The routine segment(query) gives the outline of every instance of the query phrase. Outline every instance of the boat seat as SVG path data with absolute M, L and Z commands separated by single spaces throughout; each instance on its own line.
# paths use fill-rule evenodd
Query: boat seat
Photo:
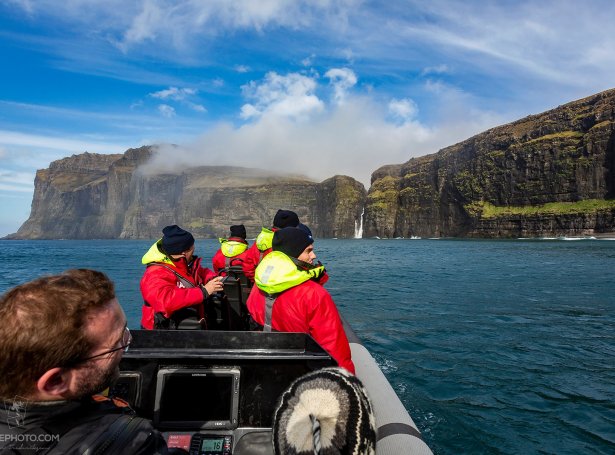
M 246 300 L 244 288 L 239 277 L 235 277 L 229 273 L 224 283 L 224 293 L 228 307 L 228 326 L 227 330 L 238 331 L 249 330 L 249 313 L 245 302 Z
M 208 300 L 205 306 L 205 310 L 208 330 L 244 331 L 249 329 L 249 314 L 245 302 L 246 298 L 244 290 L 241 284 L 240 279 L 229 274 L 225 278 L 223 286 L 223 292 L 217 293 L 211 296 Z
M 243 299 L 245 303 L 249 294 L 251 290 L 252 284 L 245 274 L 242 267 L 237 265 L 232 265 L 224 270 L 227 274 L 229 276 L 239 279 L 243 293 Z

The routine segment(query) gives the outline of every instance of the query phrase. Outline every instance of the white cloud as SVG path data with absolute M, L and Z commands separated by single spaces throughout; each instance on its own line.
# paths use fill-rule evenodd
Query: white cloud
M 356 0 L 344 0 L 340 1 L 324 0 L 316 2 L 307 0 L 290 2 L 283 0 L 271 0 L 256 2 L 249 0 L 215 0 L 204 2 L 192 1 L 179 4 L 162 2 L 157 0 L 145 0 L 140 11 L 135 11 L 134 6 L 127 16 L 131 20 L 120 44 L 122 49 L 128 49 L 149 40 L 161 40 L 165 37 L 176 43 L 186 42 L 186 36 L 195 31 L 207 31 L 206 35 L 216 35 L 228 30 L 252 30 L 260 33 L 269 27 L 282 27 L 297 28 L 309 26 L 316 20 L 322 23 L 324 17 L 327 21 L 344 22 L 346 14 L 355 6 Z
M 184 100 L 188 97 L 196 94 L 198 90 L 190 88 L 184 88 L 170 87 L 167 89 L 163 90 L 149 94 L 149 96 L 160 99 L 166 100 L 168 99 L 176 101 L 180 101 Z
M 497 80 L 518 81 L 511 88 L 518 100 L 529 84 L 551 84 L 550 90 L 569 93 L 571 99 L 580 93 L 588 94 L 612 86 L 612 75 L 615 71 L 615 34 L 603 32 L 610 29 L 615 15 L 615 3 L 604 0 L 596 0 L 580 6 L 578 2 L 552 0 L 507 2 L 461 2 L 449 0 L 430 2 L 411 0 L 383 4 L 358 0 L 284 1 L 223 0 L 172 2 L 149 0 L 139 2 L 74 0 L 59 3 L 53 0 L 16 1 L 12 3 L 46 21 L 61 18 L 76 34 L 87 33 L 87 49 L 66 40 L 59 40 L 54 46 L 71 68 L 86 71 L 73 59 L 87 60 L 90 71 L 125 79 L 142 81 L 144 73 L 151 78 L 161 76 L 154 71 L 146 72 L 143 67 L 117 62 L 112 57 L 96 59 L 102 53 L 100 43 L 90 41 L 100 37 L 105 44 L 116 41 L 132 57 L 162 55 L 168 60 L 195 63 L 215 58 L 216 41 L 232 39 L 244 33 L 251 35 L 250 46 L 258 53 L 272 52 L 286 57 L 309 44 L 319 49 L 319 60 L 344 59 L 367 79 L 366 68 L 371 66 L 370 71 L 395 78 L 400 71 L 423 71 L 427 74 L 443 74 L 444 66 L 455 69 L 456 77 L 492 78 Z M 282 43 L 268 39 L 285 33 L 292 38 Z M 49 42 L 58 37 L 45 37 L 43 46 L 49 49 Z M 96 52 L 92 52 L 92 44 L 97 44 Z M 240 72 L 248 66 L 239 65 Z M 485 88 L 474 88 L 478 93 Z
M 44 150 L 51 150 L 63 153 L 62 157 L 68 154 L 81 153 L 87 151 L 97 153 L 115 153 L 122 152 L 126 149 L 125 145 L 100 141 L 87 141 L 80 139 L 69 139 L 50 136 L 27 134 L 19 132 L 4 130 L 0 130 L 0 144 L 13 146 L 26 147 Z M 6 153 L 4 158 L 10 157 L 13 153 Z
M 179 168 L 197 164 L 235 165 L 239 163 L 244 166 L 307 175 L 315 179 L 320 180 L 339 174 L 351 175 L 368 185 L 371 172 L 383 164 L 405 162 L 413 152 L 418 155 L 433 151 L 431 142 L 438 138 L 426 126 L 409 122 L 403 125 L 396 125 L 384 122 L 384 110 L 366 98 L 349 98 L 345 104 L 339 106 L 332 111 L 313 116 L 308 121 L 296 122 L 291 118 L 281 117 L 271 112 L 266 112 L 259 117 L 258 121 L 235 128 L 228 124 L 221 124 L 206 133 L 197 142 L 184 146 L 182 151 L 174 149 L 161 149 L 160 161 L 151 163 L 150 171 L 164 162 L 167 170 L 170 156 Z
M 123 41 L 119 46 L 125 51 L 129 45 L 147 40 L 154 40 L 157 36 L 160 29 L 160 25 L 164 20 L 166 15 L 162 8 L 160 8 L 157 2 L 153 0 L 146 0 L 142 2 L 142 11 L 134 18 L 130 27 L 125 33 Z
M 395 99 L 383 105 L 375 97 L 346 93 L 344 103 L 326 103 L 314 95 L 318 89 L 317 80 L 293 73 L 285 75 L 269 73 L 262 82 L 253 82 L 244 88 L 245 95 L 258 101 L 242 106 L 242 117 L 252 121 L 239 127 L 220 122 L 195 141 L 178 148 L 161 147 L 158 158 L 145 169 L 154 173 L 160 166 L 169 171 L 168 162 L 173 161 L 177 169 L 198 165 L 237 165 L 305 175 L 320 180 L 339 174 L 351 175 L 369 186 L 371 173 L 382 165 L 402 163 L 413 157 L 431 153 L 498 124 L 501 119 L 488 112 L 483 112 L 474 107 L 470 96 L 442 84 L 432 87 L 435 102 L 441 108 L 443 121 L 437 125 L 429 126 L 416 120 L 418 106 L 411 98 Z M 353 72 L 333 71 L 330 76 L 351 86 Z M 296 111 L 283 107 L 293 102 L 301 103 L 303 115 L 298 117 Z M 396 118 L 394 122 L 388 121 L 392 114 Z M 305 97 L 314 99 L 306 104 Z
M 346 48 L 341 51 L 341 54 L 346 60 L 349 64 L 353 64 L 355 59 L 355 52 L 350 48 Z
M 316 55 L 312 54 L 311 55 L 301 60 L 301 64 L 306 67 L 310 67 L 312 65 Z
M 415 21 L 403 16 L 391 19 L 390 27 L 399 31 L 392 39 L 399 42 L 411 40 L 418 47 L 428 47 L 434 55 L 444 55 L 465 68 L 474 67 L 478 72 L 494 76 L 501 73 L 515 73 L 524 78 L 532 77 L 561 84 L 576 85 L 587 85 L 588 67 L 598 71 L 601 78 L 610 67 L 611 75 L 615 67 L 615 56 L 611 51 L 605 59 L 596 60 L 593 56 L 598 49 L 615 49 L 615 35 L 603 32 L 609 29 L 615 15 L 615 3 L 598 1 L 582 6 L 575 2 L 549 1 L 538 2 L 521 1 L 509 6 L 502 2 L 458 2 L 454 1 L 432 2 L 412 1 L 412 8 L 417 17 L 428 16 L 430 21 Z
M 312 78 L 296 73 L 291 73 L 285 76 L 281 76 L 275 72 L 268 72 L 263 83 L 252 82 L 241 87 L 245 97 L 255 102 L 246 104 L 241 108 L 241 117 L 245 119 L 257 117 L 266 113 L 274 116 L 289 117 L 297 119 L 304 118 L 321 111 L 324 107 L 322 101 L 315 95 L 316 81 Z
M 411 120 L 415 118 L 418 113 L 418 106 L 413 100 L 409 99 L 394 99 L 390 101 L 388 106 L 389 112 L 394 118 L 402 122 L 406 122 Z
M 421 75 L 426 76 L 424 75 L 437 74 L 443 74 L 450 73 L 450 68 L 445 64 L 440 64 L 438 65 L 425 67 L 421 72 Z
M 168 87 L 170 88 L 148 94 L 150 97 L 166 101 L 165 103 L 157 106 L 158 112 L 166 118 L 171 118 L 176 116 L 176 109 L 168 103 L 176 102 L 191 109 L 193 112 L 204 113 L 208 110 L 201 104 L 188 100 L 188 98 L 193 97 L 199 92 L 196 89 L 186 88 Z
M 356 85 L 357 81 L 357 77 L 353 71 L 347 68 L 337 68 L 326 71 L 325 76 L 330 80 L 330 84 L 334 87 L 334 100 L 339 103 L 343 102 L 349 89 Z
M 193 110 L 197 112 L 206 113 L 207 111 L 207 110 L 203 105 L 192 103 L 188 103 L 188 106 Z
M 259 116 L 260 114 L 256 107 L 251 104 L 245 104 L 241 107 L 240 114 L 240 118 L 248 120 Z
M 125 52 L 139 64 L 130 65 L 106 54 L 115 78 L 122 71 L 139 81 L 154 79 L 142 77 L 147 69 L 143 55 L 187 55 L 199 64 L 180 67 L 191 77 L 204 67 L 215 89 L 225 82 L 208 71 L 212 68 L 234 69 L 238 72 L 264 70 L 236 64 L 237 56 L 212 64 L 212 53 L 218 40 L 250 39 L 256 56 L 265 56 L 266 65 L 313 64 L 314 53 L 302 61 L 298 60 L 316 48 L 319 61 L 331 62 L 328 88 L 312 68 L 304 73 L 270 72 L 265 79 L 245 85 L 240 117 L 251 122 L 240 127 L 227 126 L 226 130 L 237 143 L 249 135 L 264 140 L 270 127 L 273 143 L 287 137 L 286 149 L 295 147 L 306 130 L 317 137 L 335 122 L 340 137 L 347 136 L 352 145 L 358 129 L 371 130 L 392 137 L 409 136 L 406 153 L 398 156 L 395 146 L 379 148 L 378 155 L 383 164 L 405 161 L 408 157 L 435 151 L 434 147 L 448 145 L 500 122 L 514 120 L 510 115 L 534 113 L 536 104 L 548 109 L 552 99 L 568 101 L 578 94 L 611 87 L 615 68 L 615 35 L 604 31 L 611 28 L 615 11 L 614 2 L 598 1 L 581 6 L 574 2 L 495 2 L 417 1 L 378 3 L 345 1 L 289 2 L 283 0 L 251 1 L 169 2 L 154 0 L 140 2 L 72 0 L 67 2 L 44 0 L 18 3 L 44 20 L 60 17 L 79 36 L 79 30 L 93 31 L 88 36 L 123 42 Z M 165 70 L 156 68 L 150 70 L 161 90 L 151 97 L 164 101 L 159 114 L 174 116 L 173 100 L 199 113 L 215 107 L 194 97 L 172 74 L 160 75 Z M 406 74 L 450 74 L 453 67 L 455 79 L 449 86 L 436 81 L 410 80 Z M 345 106 L 331 104 L 329 100 L 376 110 L 368 120 L 366 112 L 354 118 Z M 85 59 L 87 54 L 76 41 L 69 46 L 55 46 Z M 558 94 L 535 102 L 529 91 L 549 90 Z M 224 89 L 215 94 L 231 97 L 234 78 L 229 76 Z M 148 134 L 155 136 L 157 126 L 169 122 L 159 116 L 160 124 L 148 123 Z M 110 123 L 129 126 L 129 117 L 114 116 Z M 500 115 L 476 107 L 498 105 Z M 359 89 L 371 89 L 370 99 L 358 97 Z M 287 126 L 296 138 L 279 129 L 275 121 Z M 388 81 L 398 81 L 391 92 L 385 92 Z M 50 40 L 45 36 L 36 44 L 44 48 Z M 336 153 L 336 148 L 322 146 L 325 153 Z M 354 63 L 342 69 L 342 58 Z M 219 124 L 205 134 L 223 130 Z M 64 36 L 55 43 L 70 43 Z M 332 98 L 321 95 L 331 89 Z M 280 45 L 280 36 L 290 37 Z M 490 88 L 476 86 L 486 81 Z M 108 65 L 95 65 L 108 71 Z M 393 100 L 389 105 L 379 99 Z
M 161 104 L 159 105 L 158 106 L 158 110 L 161 115 L 167 118 L 171 118 L 175 116 L 176 115 L 176 111 L 173 107 L 166 104 Z

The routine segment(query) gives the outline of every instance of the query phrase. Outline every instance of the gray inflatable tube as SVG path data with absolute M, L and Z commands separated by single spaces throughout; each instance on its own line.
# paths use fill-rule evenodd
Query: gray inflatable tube
M 377 431 L 377 440 L 376 451 L 377 455 L 433 455 L 432 451 L 423 440 L 420 433 L 412 419 L 394 390 L 369 351 L 364 347 L 351 329 L 345 323 L 345 328 L 349 339 L 353 362 L 356 369 L 356 375 L 363 383 L 368 393 L 374 409 Z

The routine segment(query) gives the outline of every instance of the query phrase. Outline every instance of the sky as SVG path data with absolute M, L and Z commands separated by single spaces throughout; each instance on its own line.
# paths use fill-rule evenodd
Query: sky
M 195 165 L 237 165 L 305 175 L 319 182 L 336 174 L 350 175 L 369 187 L 371 173 L 383 165 L 404 163 L 411 158 L 433 153 L 488 129 L 615 87 L 615 2 L 608 0 L 479 1 L 243 0 L 64 0 L 0 0 L 0 237 L 16 231 L 29 216 L 36 170 L 48 168 L 52 161 L 83 152 L 118 153 L 144 145 L 159 145 L 159 153 L 150 171 L 176 170 Z

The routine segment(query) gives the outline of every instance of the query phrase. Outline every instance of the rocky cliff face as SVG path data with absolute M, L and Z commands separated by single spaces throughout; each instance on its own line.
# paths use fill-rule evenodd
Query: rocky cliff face
M 384 166 L 373 173 L 365 211 L 364 236 L 395 237 L 419 236 L 424 237 L 458 236 L 479 237 L 505 237 L 583 235 L 615 231 L 615 90 L 610 90 L 485 132 L 431 155 L 413 159 L 401 165 Z
M 149 147 L 129 150 L 122 155 L 99 155 L 86 153 L 53 162 L 49 168 L 37 172 L 31 216 L 17 232 L 8 238 L 157 238 L 163 226 L 177 223 L 200 237 L 226 236 L 231 224 L 244 223 L 250 237 L 254 237 L 262 226 L 269 226 L 278 208 L 295 210 L 317 237 L 354 238 L 364 208 L 363 237 L 435 237 L 454 236 L 477 237 L 515 237 L 592 235 L 615 231 L 615 90 L 610 90 L 485 132 L 431 155 L 412 159 L 404 164 L 384 166 L 373 173 L 371 187 L 367 196 L 363 185 L 350 177 L 336 176 L 319 183 L 300 177 L 284 178 L 259 170 L 230 167 L 199 167 L 176 173 L 147 175 L 141 167 L 153 153 Z
M 249 237 L 255 237 L 263 226 L 269 227 L 278 208 L 292 209 L 297 212 L 301 220 L 309 226 L 317 237 L 353 237 L 366 196 L 366 191 L 362 184 L 349 177 L 337 176 L 319 183 L 303 178 L 283 178 L 259 170 L 230 167 L 203 167 L 193 168 L 181 173 L 148 175 L 143 173 L 139 166 L 147 161 L 153 153 L 149 147 L 128 150 L 124 155 L 99 155 L 87 153 L 56 161 L 47 169 L 38 171 L 35 182 L 35 192 L 30 217 L 11 238 L 39 239 L 44 238 L 88 239 L 93 238 L 158 238 L 164 225 L 178 224 L 202 238 L 227 236 L 230 224 L 245 224 Z

